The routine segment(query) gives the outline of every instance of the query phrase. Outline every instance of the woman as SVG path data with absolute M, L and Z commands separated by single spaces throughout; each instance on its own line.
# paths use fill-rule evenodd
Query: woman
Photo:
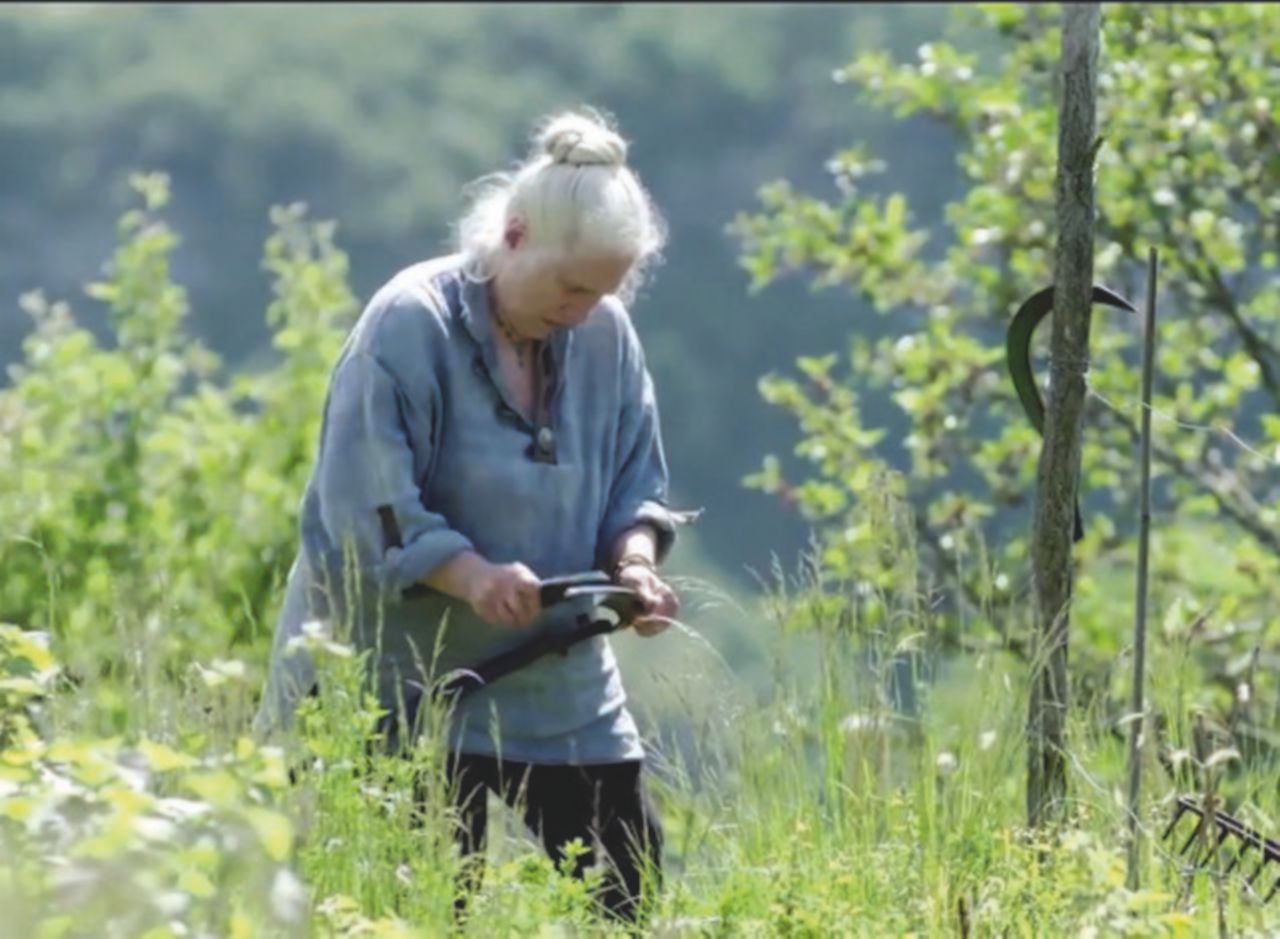
M 313 685 L 313 669 L 292 640 L 308 619 L 350 620 L 357 645 L 375 650 L 372 660 L 382 704 L 401 718 L 387 726 L 393 740 L 411 729 L 424 690 L 444 674 L 525 642 L 535 630 L 562 628 L 578 611 L 538 608 L 541 579 L 599 568 L 638 592 L 644 609 L 633 626 L 641 636 L 657 636 L 678 613 L 678 597 L 657 572 L 686 516 L 666 505 L 667 475 L 654 392 L 639 341 L 624 306 L 665 244 L 664 221 L 626 162 L 626 144 L 596 112 L 568 113 L 547 119 L 536 134 L 534 152 L 513 174 L 494 176 L 458 227 L 458 252 L 402 270 L 375 294 L 349 336 L 332 374 L 317 461 L 302 504 L 301 543 L 277 629 L 272 671 L 258 724 L 263 732 L 288 722 L 293 703 Z M 599 841 L 614 872 L 603 902 L 616 915 L 635 918 L 643 874 L 659 868 L 662 833 L 642 778 L 644 753 L 609 642 L 600 636 L 514 673 L 462 701 L 450 720 L 449 778 L 457 783 L 464 855 L 484 849 L 486 786 L 523 805 L 524 817 L 558 863 L 566 840 Z M 590 852 L 579 860 L 578 873 L 595 860 Z

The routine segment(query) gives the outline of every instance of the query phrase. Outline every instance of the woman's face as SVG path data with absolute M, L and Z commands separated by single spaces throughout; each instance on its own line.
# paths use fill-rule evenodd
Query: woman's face
M 513 247 L 495 278 L 494 289 L 499 314 L 516 332 L 529 339 L 543 339 L 556 330 L 574 327 L 582 322 L 605 295 L 617 292 L 633 263 L 632 258 L 609 253 L 582 252 L 568 256 L 551 256 L 529 249 L 522 241 Z

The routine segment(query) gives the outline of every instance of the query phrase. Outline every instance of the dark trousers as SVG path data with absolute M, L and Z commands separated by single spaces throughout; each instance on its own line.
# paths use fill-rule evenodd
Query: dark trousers
M 597 848 L 603 851 L 606 870 L 599 899 L 608 914 L 632 924 L 640 918 L 645 888 L 658 888 L 663 835 L 660 821 L 644 785 L 642 761 L 580 766 L 528 764 L 485 756 L 462 754 L 449 757 L 447 772 L 460 822 L 457 838 L 464 860 L 464 876 L 457 907 L 463 914 L 468 896 L 480 884 L 487 825 L 486 794 L 491 790 L 522 815 L 524 822 L 559 868 L 566 857 L 563 847 L 569 840 L 580 838 L 587 851 L 577 857 L 571 873 L 578 878 L 598 860 Z

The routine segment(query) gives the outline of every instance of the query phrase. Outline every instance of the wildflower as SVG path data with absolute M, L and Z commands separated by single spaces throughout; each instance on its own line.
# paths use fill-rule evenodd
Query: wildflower
M 293 924 L 302 922 L 306 914 L 307 902 L 306 889 L 295 874 L 286 868 L 282 868 L 277 871 L 272 883 L 270 894 L 270 901 L 272 912 L 279 921 Z
M 291 638 L 285 648 L 290 654 L 300 647 L 312 651 L 324 652 L 340 658 L 349 658 L 354 654 L 351 646 L 334 641 L 329 633 L 327 624 L 319 620 L 310 620 L 302 624 L 301 635 Z

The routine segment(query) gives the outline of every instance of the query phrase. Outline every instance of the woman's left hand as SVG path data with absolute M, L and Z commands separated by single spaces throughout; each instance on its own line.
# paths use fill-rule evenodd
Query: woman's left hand
M 657 573 L 641 564 L 632 564 L 621 567 L 616 576 L 617 584 L 632 588 L 637 592 L 643 605 L 643 611 L 632 624 L 639 635 L 646 637 L 654 636 L 666 630 L 679 613 L 680 603 L 676 592 L 661 579 Z

